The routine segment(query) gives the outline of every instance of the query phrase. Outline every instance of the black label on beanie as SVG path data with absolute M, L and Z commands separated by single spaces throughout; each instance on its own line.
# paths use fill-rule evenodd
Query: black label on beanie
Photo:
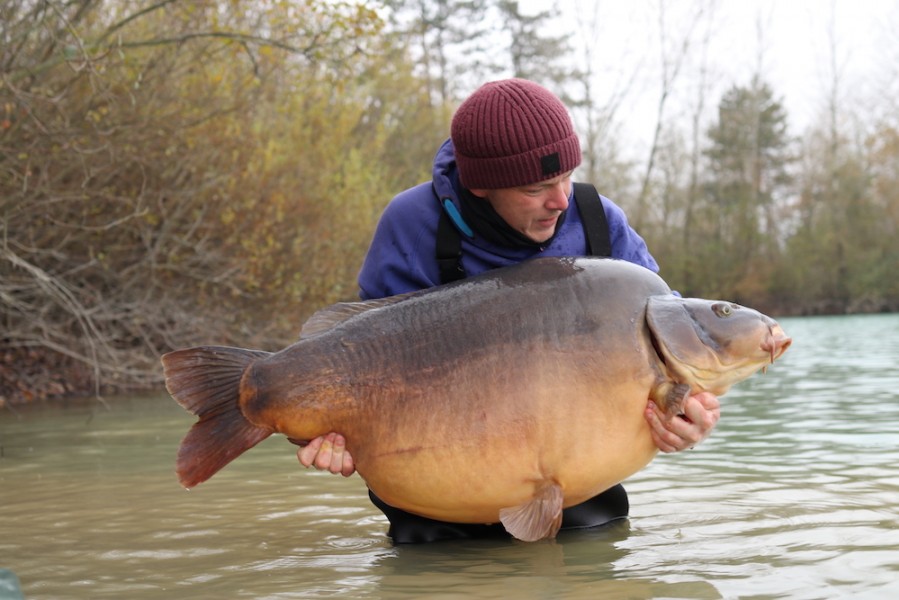
M 541 157 L 541 164 L 543 175 L 549 175 L 561 171 L 560 153 L 557 152 Z

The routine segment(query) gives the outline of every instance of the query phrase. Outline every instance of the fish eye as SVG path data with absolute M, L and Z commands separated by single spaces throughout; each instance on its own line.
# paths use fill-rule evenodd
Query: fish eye
M 719 317 L 723 318 L 727 318 L 733 314 L 733 308 L 731 304 L 722 302 L 719 302 L 712 305 L 712 309 L 715 314 Z

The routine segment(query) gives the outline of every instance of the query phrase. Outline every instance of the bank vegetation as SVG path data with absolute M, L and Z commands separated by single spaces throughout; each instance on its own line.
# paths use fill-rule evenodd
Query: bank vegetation
M 159 387 L 159 355 L 176 347 L 210 342 L 276 350 L 295 338 L 306 316 L 323 305 L 356 297 L 355 277 L 381 209 L 397 191 L 428 178 L 430 162 L 459 99 L 480 81 L 513 75 L 536 79 L 564 95 L 581 130 L 586 159 L 578 175 L 624 206 L 656 255 L 671 286 L 689 295 L 728 298 L 781 315 L 899 310 L 899 124 L 895 93 L 882 93 L 863 126 L 846 128 L 848 113 L 838 104 L 800 139 L 790 133 L 788 114 L 761 72 L 724 92 L 710 122 L 698 117 L 708 99 L 697 100 L 694 120 L 665 121 L 665 94 L 659 100 L 659 123 L 649 156 L 640 164 L 622 159 L 612 135 L 615 107 L 594 103 L 589 61 L 560 60 L 578 52 L 566 39 L 541 33 L 549 14 L 527 15 L 509 0 L 353 2 L 314 0 L 200 1 L 6 0 L 0 4 L 0 405 L 66 395 Z

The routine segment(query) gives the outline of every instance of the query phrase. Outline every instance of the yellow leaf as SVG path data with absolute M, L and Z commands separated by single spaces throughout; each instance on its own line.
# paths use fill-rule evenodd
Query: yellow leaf
M 226 207 L 220 214 L 220 219 L 223 224 L 227 225 L 234 221 L 236 215 L 234 211 L 230 207 Z

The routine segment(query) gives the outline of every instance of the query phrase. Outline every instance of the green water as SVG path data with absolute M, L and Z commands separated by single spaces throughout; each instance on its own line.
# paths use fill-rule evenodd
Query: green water
M 173 470 L 176 448 L 193 419 L 165 395 L 108 399 L 108 409 L 98 404 L 42 407 L 0 412 L 0 566 L 17 574 L 26 599 L 105 598 L 639 598 L 899 598 L 899 315 L 782 319 L 795 344 L 769 372 L 746 381 L 722 398 L 723 418 L 712 438 L 692 451 L 662 456 L 626 483 L 632 504 L 631 519 L 598 531 L 570 532 L 543 543 L 465 541 L 394 548 L 385 536 L 385 519 L 368 501 L 363 482 L 300 469 L 294 447 L 281 437 L 268 440 L 189 493 L 178 486 Z

